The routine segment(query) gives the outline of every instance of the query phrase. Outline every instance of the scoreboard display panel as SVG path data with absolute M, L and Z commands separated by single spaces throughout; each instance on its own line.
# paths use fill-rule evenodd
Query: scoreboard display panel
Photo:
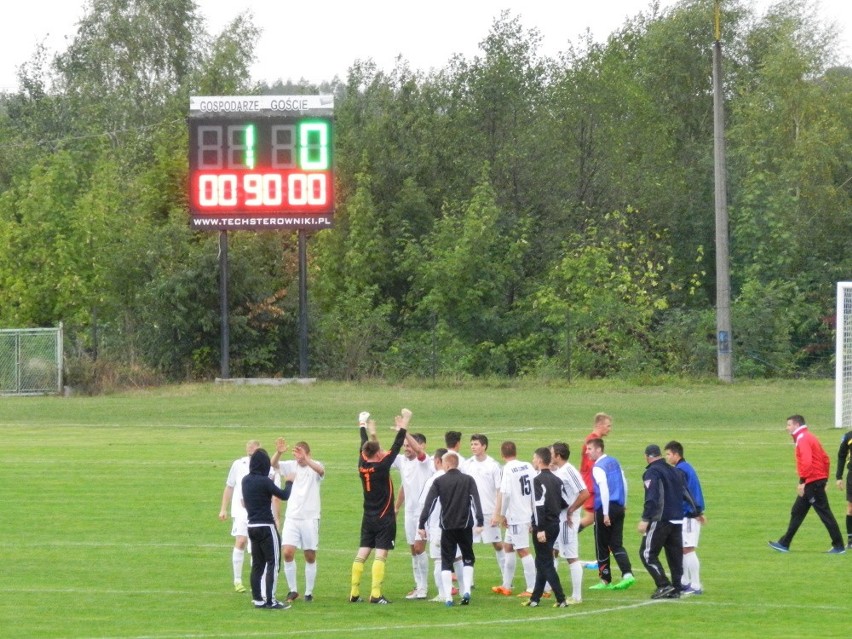
M 191 98 L 189 125 L 189 204 L 192 227 L 200 229 L 230 229 L 321 228 L 330 227 L 334 208 L 333 137 L 333 98 L 329 96 L 219 96 Z

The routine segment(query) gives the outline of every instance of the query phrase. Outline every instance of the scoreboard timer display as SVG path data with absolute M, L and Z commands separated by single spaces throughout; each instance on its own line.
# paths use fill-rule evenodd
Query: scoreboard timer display
M 329 96 L 235 96 L 191 98 L 189 125 L 189 205 L 193 228 L 223 229 L 318 228 L 330 226 L 334 207 L 333 142 L 333 98 Z

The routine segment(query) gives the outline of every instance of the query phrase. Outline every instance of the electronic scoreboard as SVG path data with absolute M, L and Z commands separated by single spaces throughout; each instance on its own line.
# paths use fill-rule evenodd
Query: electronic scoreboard
M 333 96 L 209 96 L 190 98 L 189 133 L 189 206 L 192 228 L 215 230 L 313 229 L 330 227 L 334 211 L 333 132 Z

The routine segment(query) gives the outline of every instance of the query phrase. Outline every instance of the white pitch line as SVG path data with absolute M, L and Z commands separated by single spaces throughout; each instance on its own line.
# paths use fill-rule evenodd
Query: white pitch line
M 401 632 L 408 630 L 432 630 L 466 628 L 473 626 L 528 624 L 530 619 L 495 619 L 476 621 L 465 621 L 424 624 L 410 624 L 378 626 L 373 624 L 361 627 L 329 628 L 315 628 L 283 632 L 279 629 L 266 632 L 240 633 L 241 637 L 252 638 L 279 637 L 284 636 L 352 634 L 362 632 L 376 632 L 380 631 Z M 628 605 L 599 609 L 593 609 L 548 615 L 547 619 L 565 619 L 620 612 L 652 605 L 679 605 L 676 601 L 647 600 Z M 161 634 L 152 635 L 114 636 L 94 636 L 85 639 L 231 639 L 233 632 L 223 633 Z M 686 600 L 692 605 L 734 608 L 753 607 L 754 602 L 716 602 L 701 600 L 697 597 L 691 597 Z M 759 606 L 765 609 L 784 609 L 821 610 L 839 612 L 835 606 L 822 606 L 787 604 L 769 604 Z M 37 592 L 84 592 L 91 594 L 92 590 L 69 590 L 41 590 Z M 12 590 L 0 589 L 0 592 L 12 592 Z M 115 591 L 99 591 L 106 593 L 115 594 Z M 175 594 L 192 594 L 180 592 Z M 22 592 L 19 588 L 14 592 Z M 143 592 L 136 590 L 136 594 Z
M 485 625 L 492 626 L 496 624 L 508 625 L 519 624 L 526 625 L 530 623 L 529 619 L 517 618 L 519 619 L 493 619 L 478 621 L 462 621 L 450 623 L 418 624 L 407 623 L 399 625 L 378 626 L 373 624 L 361 627 L 330 628 L 322 629 L 315 628 L 283 632 L 279 629 L 270 632 L 254 633 L 240 633 L 241 637 L 276 637 L 326 634 L 324 635 L 343 634 L 350 635 L 362 632 L 368 633 L 385 632 L 402 632 L 414 630 L 428 630 L 466 628 Z M 194 633 L 192 634 L 176 634 L 100 637 L 91 637 L 85 639 L 210 639 L 231 638 L 233 633 L 218 634 Z M 617 612 L 662 603 L 664 602 L 649 600 L 639 603 L 618 607 L 548 615 L 547 620 L 575 618 L 611 612 Z

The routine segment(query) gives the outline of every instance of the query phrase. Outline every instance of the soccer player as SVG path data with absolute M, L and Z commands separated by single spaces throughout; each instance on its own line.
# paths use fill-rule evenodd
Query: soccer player
M 228 508 L 232 519 L 232 529 L 231 534 L 234 538 L 234 546 L 232 552 L 232 565 L 234 590 L 239 593 L 247 592 L 242 582 L 242 574 L 244 563 L 244 557 L 248 542 L 247 519 L 247 513 L 242 504 L 242 478 L 249 473 L 249 465 L 250 457 L 260 446 L 260 442 L 256 440 L 249 440 L 245 446 L 246 455 L 235 460 L 230 467 L 222 497 L 219 518 L 222 522 L 228 518 Z
M 426 535 L 425 524 L 434 508 L 440 503 L 442 580 L 446 606 L 453 606 L 452 591 L 452 573 L 454 560 L 459 552 L 462 556 L 463 568 L 460 582 L 463 586 L 461 605 L 469 605 L 471 598 L 469 587 L 472 581 L 475 558 L 473 547 L 473 533 L 481 531 L 484 522 L 482 509 L 475 481 L 471 476 L 461 473 L 458 468 L 458 456 L 454 451 L 448 451 L 443 458 L 445 473 L 434 481 L 425 500 L 425 504 L 420 516 L 418 529 L 422 537 Z
M 600 412 L 595 415 L 593 429 L 591 433 L 586 436 L 582 450 L 580 470 L 581 476 L 590 494 L 585 504 L 579 530 L 581 530 L 595 523 L 595 512 L 594 501 L 595 484 L 592 477 L 592 469 L 595 462 L 589 455 L 587 451 L 587 445 L 591 439 L 603 439 L 609 434 L 612 428 L 612 419 L 608 414 Z
M 257 448 L 250 457 L 249 472 L 242 480 L 242 501 L 247 513 L 248 521 L 247 525 L 249 538 L 252 544 L 251 586 L 254 608 L 283 609 L 291 608 L 290 603 L 279 602 L 275 597 L 280 566 L 280 541 L 277 525 L 272 512 L 272 498 L 276 497 L 282 500 L 287 500 L 291 492 L 292 482 L 287 480 L 283 489 L 277 486 L 270 476 L 271 462 L 267 452 L 262 448 Z
M 402 454 L 395 459 L 393 466 L 399 470 L 401 478 L 401 485 L 397 498 L 395 508 L 397 514 L 404 503 L 405 507 L 404 523 L 406 538 L 412 557 L 412 568 L 415 584 L 414 589 L 406 595 L 406 599 L 426 599 L 428 587 L 428 556 L 425 552 L 426 540 L 420 538 L 417 531 L 419 515 L 422 509 L 419 505 L 419 498 L 429 477 L 434 473 L 434 462 L 424 453 L 425 437 L 422 433 L 407 433 Z
M 843 478 L 844 466 L 847 466 L 846 486 L 845 484 L 847 505 L 846 514 L 847 548 L 852 549 L 852 429 L 843 436 L 838 453 L 838 463 L 836 473 L 836 481 L 838 489 L 843 490 Z M 849 459 L 848 467 L 846 463 L 847 455 Z
M 698 545 L 701 529 L 706 520 L 703 514 L 696 516 L 688 501 L 684 499 L 683 510 L 682 536 L 683 540 L 683 587 L 681 591 L 683 595 L 698 595 L 703 594 L 703 590 L 700 577 L 700 565 L 696 550 Z M 684 474 L 687 489 L 692 497 L 700 513 L 705 513 L 705 503 L 701 486 L 698 476 L 693 466 L 685 460 L 683 447 L 678 441 L 671 441 L 664 446 L 666 462 L 675 467 Z
M 444 436 L 445 441 L 445 445 L 448 450 L 456 453 L 459 459 L 459 468 L 462 468 L 466 459 L 460 452 L 460 448 L 462 435 L 461 431 L 447 431 Z
M 792 508 L 790 521 L 787 530 L 779 540 L 769 542 L 770 547 L 781 552 L 788 552 L 792 539 L 812 506 L 829 533 L 832 546 L 827 552 L 831 554 L 845 554 L 846 548 L 839 527 L 830 507 L 825 491 L 830 467 L 830 460 L 818 439 L 809 431 L 804 418 L 800 415 L 792 415 L 787 419 L 786 429 L 795 442 L 795 453 L 798 477 L 797 496 Z
M 637 528 L 642 537 L 640 548 L 640 558 L 657 587 L 651 599 L 671 599 L 680 597 L 682 588 L 683 558 L 683 544 L 682 533 L 684 500 L 689 503 L 693 516 L 701 516 L 686 486 L 684 474 L 663 459 L 659 446 L 652 444 L 646 447 L 644 453 L 647 465 L 643 475 L 645 495 L 642 517 Z M 659 554 L 664 548 L 671 575 L 670 581 L 659 559 Z
M 404 443 L 408 426 L 412 413 L 407 409 L 403 409 L 395 419 L 396 436 L 389 452 L 384 455 L 378 441 L 369 440 L 367 429 L 367 423 L 370 417 L 369 413 L 363 411 L 359 416 L 359 426 L 361 443 L 358 467 L 363 493 L 363 512 L 360 545 L 351 569 L 351 579 L 350 602 L 354 603 L 363 601 L 360 595 L 360 584 L 366 560 L 375 548 L 375 555 L 372 566 L 372 575 L 370 604 L 391 604 L 382 592 L 386 561 L 389 550 L 394 548 L 396 533 L 396 517 L 394 509 L 394 490 L 390 470 Z
M 429 556 L 434 562 L 433 577 L 439 594 L 431 601 L 436 602 L 445 602 L 453 593 L 445 593 L 443 584 L 441 558 L 441 532 L 440 523 L 441 507 L 440 500 L 433 506 L 425 527 L 429 548 Z M 433 460 L 435 471 L 428 479 L 419 498 L 418 503 L 421 514 L 422 512 L 430 489 L 436 479 L 445 474 L 443 467 L 443 456 L 449 451 L 445 448 L 439 448 L 434 453 Z M 454 560 L 454 573 L 463 576 L 463 565 L 460 554 Z M 462 591 L 466 590 L 462 583 Z
M 500 487 L 491 524 L 496 525 L 502 521 L 506 527 L 504 546 L 504 560 L 501 572 L 502 578 L 501 585 L 492 587 L 492 592 L 509 597 L 512 593 L 513 583 L 518 557 L 520 559 L 524 575 L 525 585 L 523 592 L 518 596 L 522 597 L 531 595 L 535 580 L 535 563 L 530 551 L 530 537 L 529 533 L 532 514 L 532 481 L 536 469 L 528 462 L 518 460 L 516 444 L 512 441 L 506 441 L 501 444 L 501 455 L 504 461 Z
M 582 591 L 583 567 L 579 560 L 579 529 L 583 505 L 588 498 L 589 493 L 578 470 L 569 462 L 570 452 L 568 444 L 563 442 L 556 442 L 551 447 L 551 465 L 554 475 L 561 479 L 568 499 L 568 506 L 563 512 L 560 518 L 561 526 L 560 534 L 554 547 L 555 555 L 565 557 L 568 563 L 572 586 L 572 596 L 566 600 L 568 604 L 578 604 L 582 602 Z
M 534 505 L 532 513 L 532 535 L 535 552 L 536 575 L 534 588 L 529 599 L 523 605 L 534 607 L 538 606 L 546 584 L 550 584 L 557 601 L 554 607 L 567 607 L 567 603 L 553 559 L 553 548 L 560 531 L 560 515 L 569 505 L 568 497 L 561 479 L 555 476 L 550 469 L 551 453 L 548 447 L 537 448 L 533 457 L 533 465 L 539 472 L 533 479 L 533 489 Z
M 495 510 L 496 500 L 501 484 L 501 468 L 498 462 L 487 453 L 488 447 L 488 437 L 483 434 L 473 434 L 470 440 L 471 457 L 467 459 L 460 468 L 462 472 L 473 477 L 476 483 L 485 518 L 483 530 L 474 536 L 474 543 L 489 543 L 493 546 L 499 570 L 503 571 L 504 557 L 503 543 L 499 525 L 493 525 L 492 521 Z M 471 582 L 470 589 L 475 586 Z
M 296 443 L 293 449 L 293 459 L 281 462 L 279 457 L 289 449 L 284 438 L 277 438 L 276 443 L 276 452 L 271 461 L 273 468 L 277 469 L 281 476 L 293 479 L 293 488 L 287 505 L 282 534 L 282 551 L 284 562 L 284 572 L 288 585 L 287 601 L 291 602 L 298 598 L 297 573 L 295 554 L 297 549 L 303 550 L 305 582 L 304 598 L 307 603 L 312 601 L 317 572 L 316 554 L 318 547 L 319 528 L 321 507 L 320 496 L 320 485 L 325 475 L 324 465 L 312 458 L 309 443 L 302 441 Z
M 629 558 L 623 546 L 623 530 L 627 497 L 627 483 L 620 464 L 616 459 L 605 454 L 603 439 L 593 437 L 586 446 L 586 451 L 595 462 L 592 471 L 592 475 L 595 486 L 595 535 L 598 569 L 601 582 L 590 588 L 594 590 L 617 589 L 627 589 L 635 583 Z M 622 573 L 622 581 L 613 585 L 609 559 L 612 554 Z

